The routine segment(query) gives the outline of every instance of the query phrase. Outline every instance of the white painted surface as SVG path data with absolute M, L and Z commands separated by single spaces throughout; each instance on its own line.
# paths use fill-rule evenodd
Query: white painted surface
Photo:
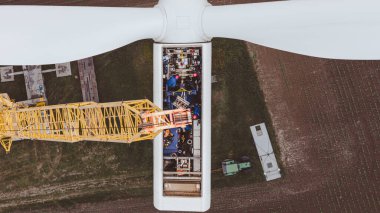
M 155 39 L 156 42 L 169 43 L 190 43 L 210 41 L 212 39 L 207 37 L 203 34 L 202 23 L 202 14 L 205 7 L 211 5 L 205 0 L 160 0 L 156 7 L 161 9 L 162 13 L 165 18 L 165 26 L 163 32 L 160 37 Z
M 193 168 L 194 172 L 202 171 L 201 170 L 201 159 L 196 157 L 202 157 L 201 156 L 201 124 L 199 120 L 194 120 L 193 123 L 193 156 L 195 157 L 193 161 Z
M 306 1 L 286 1 L 248 4 L 208 7 L 205 10 L 203 14 L 203 27 L 204 31 L 208 37 L 221 37 L 238 39 L 277 49 L 305 55 L 325 58 L 346 59 L 380 59 L 380 0 L 308 0 Z
M 194 43 L 210 41 L 214 37 L 221 37 L 245 40 L 254 43 L 273 48 L 305 55 L 325 58 L 348 59 L 380 59 L 380 0 L 319 0 L 271 2 L 221 6 L 212 6 L 205 0 L 160 0 L 156 8 L 117 8 L 95 7 L 19 6 L 0 6 L 0 28 L 5 29 L 0 35 L 0 65 L 44 64 L 59 63 L 81 59 L 113 50 L 138 40 L 153 38 L 156 42 L 167 43 Z
M 211 190 L 211 43 L 183 44 L 162 44 L 154 43 L 154 84 L 154 103 L 159 107 L 163 108 L 162 101 L 162 82 L 163 78 L 162 55 L 162 48 L 168 46 L 182 47 L 185 46 L 202 46 L 203 61 L 202 80 L 202 128 L 202 135 L 201 133 L 202 141 L 202 174 L 201 197 L 183 197 L 163 196 L 163 143 L 162 134 L 157 136 L 154 141 L 154 193 L 154 205 L 158 210 L 181 211 L 206 211 L 210 208 Z
M 100 7 L 73 7 L 51 6 L 0 6 L 0 29 L 7 29 L 0 32 L 0 64 L 7 65 L 33 65 L 62 63 L 85 58 L 113 50 L 135 41 L 143 39 L 159 37 L 163 28 L 163 17 L 161 11 L 157 8 L 122 8 Z
M 261 123 L 250 127 L 254 140 L 254 141 L 263 169 L 266 180 L 268 181 L 276 179 L 281 178 L 280 169 L 279 169 L 275 155 L 273 151 L 272 145 L 266 127 L 265 123 Z M 256 129 L 260 127 L 260 130 Z

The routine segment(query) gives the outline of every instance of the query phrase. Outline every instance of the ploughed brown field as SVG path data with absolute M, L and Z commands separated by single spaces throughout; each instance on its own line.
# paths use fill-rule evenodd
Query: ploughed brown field
M 380 61 L 347 61 L 320 59 L 293 54 L 248 44 L 249 51 L 253 54 L 258 78 L 272 119 L 277 142 L 280 149 L 282 164 L 285 174 L 281 180 L 244 185 L 240 187 L 229 187 L 212 189 L 212 206 L 209 212 L 380 212 L 380 195 L 379 191 L 380 177 Z M 69 209 L 47 209 L 46 211 L 94 212 L 155 212 L 152 202 L 152 197 L 143 197 L 96 203 L 78 204 Z M 91 1 L 87 0 L 67 2 L 58 0 L 44 1 L 25 0 L 27 1 L 0 1 L 1 3 L 14 4 L 92 5 L 101 6 L 133 6 L 137 5 L 148 6 L 153 5 L 156 1 Z M 256 1 L 234 1 L 212 1 L 219 4 L 225 4 Z

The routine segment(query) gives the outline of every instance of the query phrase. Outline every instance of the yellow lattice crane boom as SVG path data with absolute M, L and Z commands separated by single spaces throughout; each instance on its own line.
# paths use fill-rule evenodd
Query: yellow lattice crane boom
M 30 139 L 63 142 L 93 141 L 112 142 L 128 143 L 145 140 L 152 139 L 164 129 L 179 127 L 184 127 L 191 123 L 191 112 L 187 109 L 180 109 L 163 111 L 149 100 L 139 100 L 105 103 L 85 102 L 46 106 L 37 104 L 37 106 L 31 107 L 21 103 L 14 103 L 7 94 L 3 93 L 0 97 L 0 143 L 8 153 L 14 140 Z

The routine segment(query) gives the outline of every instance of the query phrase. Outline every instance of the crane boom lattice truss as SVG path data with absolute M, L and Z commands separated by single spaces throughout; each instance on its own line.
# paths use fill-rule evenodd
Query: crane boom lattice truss
M 180 127 L 184 127 L 191 123 L 191 115 L 190 110 L 179 109 L 163 111 L 147 99 L 140 100 L 104 103 L 86 102 L 47 106 L 31 107 L 21 104 L 12 102 L 7 94 L 0 94 L 0 143 L 8 153 L 14 140 L 31 139 L 73 143 L 80 141 L 91 141 L 112 142 L 129 143 L 139 141 L 152 139 L 164 129 Z

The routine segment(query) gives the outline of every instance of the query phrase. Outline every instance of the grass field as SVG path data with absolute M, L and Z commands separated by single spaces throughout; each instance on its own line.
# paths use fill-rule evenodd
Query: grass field
M 227 158 L 238 160 L 241 156 L 247 156 L 251 158 L 253 168 L 253 172 L 248 174 L 242 173 L 232 177 L 225 177 L 219 172 L 213 174 L 212 179 L 212 187 L 220 187 L 241 185 L 246 183 L 259 182 L 264 180 L 262 169 L 249 127 L 258 123 L 265 122 L 268 127 L 272 140 L 274 140 L 274 134 L 271 125 L 270 117 L 266 108 L 263 95 L 259 85 L 254 67 L 254 60 L 248 53 L 245 43 L 243 42 L 225 39 L 215 39 L 213 42 L 213 75 L 216 75 L 218 82 L 213 84 L 212 93 L 212 160 L 212 168 L 220 168 L 220 162 Z M 276 146 L 274 146 L 275 151 L 279 154 Z
M 152 170 L 153 164 L 152 141 L 146 141 L 129 145 L 121 144 L 111 144 L 88 142 L 70 144 L 35 141 L 15 142 L 11 153 L 6 156 L 4 152 L 0 152 L 0 209 L 29 208 L 35 208 L 48 205 L 71 205 L 78 202 L 106 200 L 136 196 L 143 196 L 152 195 Z M 271 122 L 266 109 L 263 96 L 258 83 L 251 58 L 244 42 L 222 39 L 216 39 L 213 44 L 213 75 L 217 75 L 219 81 L 213 85 L 212 110 L 212 168 L 217 169 L 221 167 L 221 161 L 227 158 L 238 159 L 244 155 L 249 156 L 253 164 L 253 172 L 248 174 L 241 174 L 231 177 L 224 177 L 219 170 L 212 175 L 212 187 L 221 187 L 241 185 L 248 183 L 263 181 L 262 171 L 253 142 L 249 127 L 254 124 L 264 122 L 269 126 L 270 133 L 273 137 Z M 94 57 L 100 102 L 127 100 L 146 98 L 152 99 L 152 42 L 148 40 L 137 42 L 115 51 Z M 81 101 L 81 95 L 79 79 L 75 78 L 78 74 L 76 63 L 71 63 L 73 76 L 61 78 L 56 78 L 54 73 L 44 74 L 47 96 L 50 104 L 73 102 Z M 5 86 L 1 82 L 0 91 L 8 93 L 17 100 L 25 99 L 25 89 L 23 85 L 23 78 L 17 77 L 16 81 Z

